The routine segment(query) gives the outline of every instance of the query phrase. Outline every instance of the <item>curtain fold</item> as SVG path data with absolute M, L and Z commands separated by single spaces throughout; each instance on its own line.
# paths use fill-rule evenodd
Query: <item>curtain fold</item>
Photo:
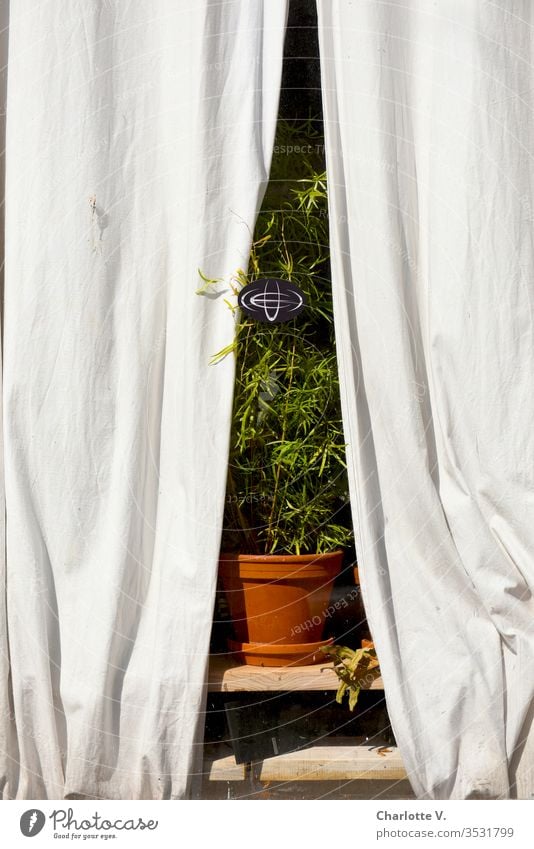
M 534 754 L 531 728 L 534 690 L 534 522 L 534 460 L 533 195 L 534 91 L 532 87 L 534 10 L 528 0 L 482 4 L 472 0 L 450 0 L 438 4 L 424 0 L 318 0 L 328 166 L 336 330 L 351 489 L 364 600 L 381 663 L 391 721 L 414 789 L 420 798 L 532 798 Z
M 4 798 L 184 798 L 193 793 L 193 779 L 200 774 L 206 668 L 224 498 L 233 379 L 232 358 L 213 367 L 209 358 L 233 338 L 233 321 L 222 291 L 208 298 L 197 295 L 199 268 L 209 276 L 226 278 L 247 261 L 253 227 L 270 166 L 280 82 L 287 0 L 212 0 L 74 4 L 66 0 L 21 0 L 11 5 L 7 107 L 4 386 L 5 484 L 7 511 L 7 561 L 0 619 L 3 644 L 0 689 L 2 699 L 0 781 Z
M 0 798 L 7 788 L 8 793 L 19 762 L 13 705 L 9 658 L 9 647 L 7 627 L 7 604 L 6 593 L 7 581 L 5 551 L 5 502 L 4 469 L 3 434 L 0 428 L 0 718 L 0 749 L 2 760 L 2 767 L 0 771 Z M 0 311 L 3 320 L 4 282 L 4 262 L 5 184 L 5 146 L 9 16 L 9 3 L 2 3 L 0 7 Z M 0 383 L 2 379 L 2 353 L 0 348 Z M 2 331 L 2 348 L 3 346 L 3 321 L 0 320 Z M 2 406 L 0 401 L 0 420 L 2 415 Z

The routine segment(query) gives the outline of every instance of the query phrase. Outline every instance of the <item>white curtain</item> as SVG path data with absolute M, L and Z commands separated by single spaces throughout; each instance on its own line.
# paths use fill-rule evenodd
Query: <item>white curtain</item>
M 7 554 L 0 613 L 2 630 L 0 776 L 4 798 L 180 798 L 188 795 L 200 766 L 205 677 L 224 496 L 233 374 L 232 358 L 214 367 L 209 358 L 233 338 L 233 319 L 222 297 L 199 297 L 197 268 L 212 276 L 227 276 L 246 263 L 255 217 L 269 169 L 278 103 L 286 0 L 108 0 L 87 4 L 61 0 L 19 0 L 11 5 L 7 104 L 5 313 L 4 318 L 4 415 Z
M 2 760 L 6 759 L 6 766 L 0 769 L 0 799 L 9 790 L 6 786 L 8 776 L 17 763 L 17 754 L 15 732 L 13 722 L 13 708 L 10 676 L 7 625 L 5 541 L 5 505 L 3 443 L 3 435 L 0 428 L 0 751 Z M 4 195 L 5 173 L 5 147 L 7 76 L 8 36 L 9 10 L 8 3 L 0 3 L 0 309 L 3 309 L 4 269 L 4 224 L 5 200 Z M 0 351 L 0 386 L 1 384 L 1 349 Z
M 391 720 L 413 787 L 420 798 L 533 798 L 534 588 L 534 237 L 534 84 L 534 8 L 530 0 L 479 2 L 475 0 L 318 0 L 326 126 L 336 320 L 351 487 L 364 597 L 382 668 Z

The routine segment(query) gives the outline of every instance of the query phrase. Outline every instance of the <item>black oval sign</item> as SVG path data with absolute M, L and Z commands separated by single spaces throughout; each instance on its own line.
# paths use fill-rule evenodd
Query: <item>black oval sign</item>
M 45 815 L 40 809 L 30 809 L 23 813 L 20 819 L 20 829 L 23 835 L 27 837 L 33 837 L 40 833 L 44 826 L 46 820 Z
M 297 285 L 289 281 L 272 278 L 263 278 L 247 284 L 240 292 L 238 298 L 239 305 L 247 315 L 261 322 L 270 323 L 280 323 L 290 321 L 302 312 L 306 304 L 304 295 Z

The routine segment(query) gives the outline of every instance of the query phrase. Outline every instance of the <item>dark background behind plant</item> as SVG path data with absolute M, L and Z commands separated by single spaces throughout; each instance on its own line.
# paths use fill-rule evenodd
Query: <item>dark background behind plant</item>
M 284 48 L 284 60 L 279 110 L 279 117 L 288 120 L 305 120 L 309 115 L 316 116 L 316 130 L 323 136 L 320 65 L 317 25 L 316 0 L 290 0 L 288 23 Z

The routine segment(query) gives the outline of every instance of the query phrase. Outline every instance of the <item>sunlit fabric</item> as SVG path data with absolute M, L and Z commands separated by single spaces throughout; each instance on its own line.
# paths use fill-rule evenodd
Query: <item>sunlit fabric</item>
M 534 168 L 533 7 L 530 1 L 481 3 L 476 0 L 318 0 L 326 130 L 336 328 L 352 501 L 364 600 L 382 668 L 389 714 L 414 789 L 421 798 L 533 798 L 534 603 L 531 593 L 534 582 L 534 339 L 532 306 L 534 295 Z
M 11 5 L 9 40 L 4 38 L 3 66 L 9 46 L 6 172 L 6 260 L 4 338 L 4 412 L 7 554 L 0 613 L 2 660 L 0 666 L 0 784 L 4 798 L 66 798 L 174 799 L 189 796 L 200 773 L 205 677 L 224 498 L 233 380 L 232 357 L 212 366 L 209 358 L 233 339 L 233 318 L 221 295 L 198 296 L 199 269 L 209 276 L 226 278 L 246 264 L 255 219 L 269 170 L 279 96 L 286 0 L 216 0 L 74 3 L 69 0 L 18 0 Z

